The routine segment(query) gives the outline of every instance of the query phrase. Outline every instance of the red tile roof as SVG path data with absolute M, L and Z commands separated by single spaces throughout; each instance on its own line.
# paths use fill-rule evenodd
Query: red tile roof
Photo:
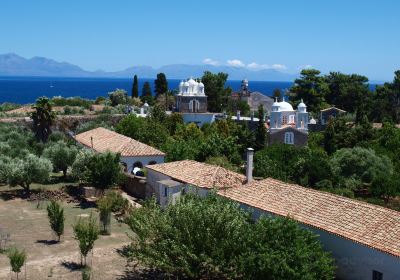
M 268 178 L 260 181 L 254 181 L 248 185 L 222 190 L 218 192 L 221 195 L 243 204 L 263 210 L 281 216 L 289 216 L 298 221 L 311 227 L 317 228 L 375 249 L 400 257 L 400 212 L 374 205 L 340 196 L 295 185 Z
M 225 168 L 189 160 L 182 160 L 184 161 L 179 161 L 146 166 L 147 169 L 153 170 L 159 172 L 179 181 L 199 187 L 210 189 L 214 188 L 221 189 L 229 187 L 237 187 L 243 185 L 246 180 L 245 176 L 226 169 Z
M 101 127 L 95 129 L 81 133 L 75 136 L 76 141 L 84 145 L 93 149 L 98 152 L 104 152 L 108 151 L 121 154 L 121 156 L 129 157 L 132 156 L 154 156 L 158 155 L 163 156 L 166 154 L 150 146 L 140 142 L 136 140 L 115 132 Z

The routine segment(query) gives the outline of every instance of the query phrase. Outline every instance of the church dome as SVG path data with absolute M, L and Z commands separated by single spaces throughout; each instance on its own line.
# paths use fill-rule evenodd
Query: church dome
M 198 84 L 195 80 L 194 81 L 191 77 L 188 82 L 190 86 L 196 86 Z
M 316 120 L 314 118 L 311 118 L 310 122 L 309 120 L 309 124 L 316 124 Z
M 184 86 L 184 84 L 183 80 L 182 80 L 179 85 L 182 86 Z
M 197 85 L 201 88 L 204 88 L 204 84 L 200 81 L 201 82 Z
M 294 111 L 292 105 L 289 103 L 283 100 L 282 102 L 278 102 L 279 106 L 281 111 Z
M 301 101 L 299 105 L 298 104 L 298 108 L 305 108 L 308 106 L 306 106 L 304 102 L 303 104 L 303 99 L 301 99 Z
M 189 86 L 189 84 L 186 80 L 186 82 L 184 82 L 184 86 L 187 87 Z

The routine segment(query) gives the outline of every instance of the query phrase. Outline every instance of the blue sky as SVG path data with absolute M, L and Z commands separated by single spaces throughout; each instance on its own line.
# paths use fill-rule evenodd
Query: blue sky
M 76 64 L 88 70 L 118 70 L 135 65 L 148 65 L 156 67 L 174 63 L 196 64 L 209 63 L 254 68 L 273 68 L 292 73 L 303 67 L 312 66 L 324 72 L 333 71 L 364 74 L 373 80 L 391 80 L 396 69 L 400 69 L 400 1 L 394 0 L 325 0 L 251 0 L 243 1 L 205 0 L 201 1 L 155 0 L 136 1 L 122 0 L 107 1 L 79 0 L 1 0 L 0 5 L 0 53 L 13 52 L 26 57 L 43 56 Z

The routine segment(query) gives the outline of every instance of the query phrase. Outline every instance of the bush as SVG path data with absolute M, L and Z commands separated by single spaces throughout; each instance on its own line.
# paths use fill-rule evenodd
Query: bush
M 51 201 L 49 205 L 47 207 L 48 216 L 51 228 L 57 236 L 58 240 L 56 241 L 60 242 L 60 238 L 61 236 L 64 232 L 64 223 L 65 219 L 64 214 L 64 210 L 61 206 L 60 204 L 55 201 Z
M 91 184 L 96 188 L 100 189 L 103 191 L 108 188 L 116 184 L 120 180 L 121 176 L 120 155 L 108 152 L 95 155 L 89 159 L 87 166 L 87 182 Z
M 132 244 L 128 250 L 128 256 L 136 259 L 142 264 L 162 270 L 177 277 L 187 278 L 232 279 L 334 279 L 334 269 L 332 258 L 323 251 L 316 235 L 311 232 L 299 227 L 296 222 L 287 218 L 263 218 L 255 223 L 250 218 L 250 214 L 241 209 L 238 204 L 213 194 L 203 198 L 190 194 L 183 197 L 175 204 L 163 209 L 154 203 L 148 202 L 144 207 L 133 210 L 127 221 L 134 234 L 132 238 Z

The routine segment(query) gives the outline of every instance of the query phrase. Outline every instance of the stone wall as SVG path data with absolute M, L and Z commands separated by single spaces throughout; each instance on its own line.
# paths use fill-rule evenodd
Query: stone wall
M 146 177 L 136 176 L 126 173 L 124 173 L 126 177 L 126 178 L 124 186 L 124 190 L 130 195 L 136 198 L 141 199 L 145 199 L 146 197 Z

